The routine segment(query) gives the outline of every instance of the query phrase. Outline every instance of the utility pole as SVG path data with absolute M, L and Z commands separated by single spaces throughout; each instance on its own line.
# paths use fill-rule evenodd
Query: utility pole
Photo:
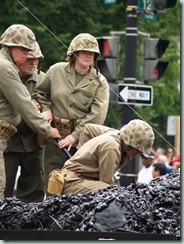
M 126 31 L 125 52 L 125 62 L 124 83 L 127 84 L 135 84 L 136 82 L 136 47 L 138 31 L 138 17 L 137 13 L 138 7 L 138 0 L 129 0 L 127 1 L 126 16 Z M 126 124 L 131 120 L 135 118 L 134 105 L 129 105 L 123 104 L 122 122 L 122 126 Z M 122 169 L 122 173 L 135 173 L 136 169 L 136 158 L 135 158 L 131 160 L 131 162 Z M 133 178 L 121 177 L 120 181 L 120 185 L 126 186 L 133 182 Z

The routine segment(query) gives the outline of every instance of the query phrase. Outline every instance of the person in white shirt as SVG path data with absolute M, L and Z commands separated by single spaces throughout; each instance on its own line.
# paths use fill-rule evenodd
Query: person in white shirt
M 143 167 L 141 169 L 138 174 L 137 184 L 138 183 L 144 183 L 149 184 L 152 179 L 153 179 L 152 174 L 152 168 L 153 162 L 155 158 L 154 152 L 151 151 L 149 154 L 142 154 L 141 157 Z

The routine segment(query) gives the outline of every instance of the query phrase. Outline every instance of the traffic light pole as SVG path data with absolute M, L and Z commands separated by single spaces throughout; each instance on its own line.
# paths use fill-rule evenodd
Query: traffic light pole
M 135 84 L 136 82 L 136 46 L 138 31 L 138 18 L 137 14 L 138 4 L 138 0 L 128 0 L 127 3 L 126 14 L 127 12 L 126 19 L 126 37 L 125 46 L 126 44 L 125 51 L 125 64 L 124 79 L 124 83 L 127 84 Z M 122 122 L 122 126 L 126 124 L 131 120 L 135 118 L 134 105 L 129 105 L 123 104 Z M 122 173 L 135 173 L 136 169 L 136 158 L 135 158 L 131 160 L 131 162 L 122 169 Z M 132 183 L 132 178 L 129 178 L 121 177 L 120 181 L 120 185 L 126 186 Z
M 138 31 L 137 25 L 138 20 L 137 15 L 138 1 L 136 0 L 128 0 L 126 11 L 127 12 L 126 19 L 126 39 L 125 46 L 126 44 L 125 51 L 125 64 L 124 79 L 124 83 L 136 84 L 136 46 Z M 123 115 L 122 119 L 123 125 L 127 123 L 132 119 L 134 119 L 134 106 L 124 105 L 123 106 Z

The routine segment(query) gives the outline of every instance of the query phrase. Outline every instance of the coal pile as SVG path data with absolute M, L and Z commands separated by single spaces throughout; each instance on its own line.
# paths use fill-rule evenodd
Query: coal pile
M 169 234 L 174 235 L 176 239 L 180 239 L 180 173 L 172 173 L 153 180 L 149 185 L 143 184 L 132 184 L 127 187 L 113 186 L 87 194 L 65 195 L 49 197 L 41 203 L 24 203 L 15 198 L 10 198 L 0 199 L 0 230 L 10 229 L 27 230 L 38 230 L 87 231 L 99 231 L 118 232 L 131 231 L 141 233 L 150 233 Z

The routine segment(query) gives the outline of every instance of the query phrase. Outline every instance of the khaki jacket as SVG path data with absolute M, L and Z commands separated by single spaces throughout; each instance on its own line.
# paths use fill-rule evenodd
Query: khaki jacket
M 100 125 L 89 124 L 84 127 L 84 134 L 82 131 L 79 142 L 81 146 L 78 150 L 70 159 L 65 162 L 63 169 L 67 169 L 74 172 L 79 174 L 83 178 L 101 181 L 105 182 L 109 184 L 114 184 L 114 175 L 117 170 L 124 166 L 128 163 L 130 159 L 126 153 L 122 153 L 121 147 L 121 143 L 119 135 L 119 131 L 111 128 Z M 69 180 L 75 180 L 73 177 Z
M 104 76 L 100 73 L 96 74 L 96 69 L 92 68 L 91 70 L 77 86 L 75 86 L 75 71 L 73 66 L 66 62 L 60 62 L 50 67 L 50 68 L 46 74 L 44 81 L 38 86 L 36 90 L 35 97 L 39 98 L 40 102 L 42 103 L 43 111 L 51 110 L 53 114 L 63 119 L 76 120 L 81 119 L 80 123 L 76 128 L 72 135 L 78 141 L 80 132 L 84 126 L 84 125 L 88 123 L 103 124 L 106 118 L 107 113 L 108 109 L 109 99 L 109 87 L 107 81 Z
M 6 151 L 9 152 L 20 152 L 18 153 L 26 152 L 28 153 L 38 149 L 41 147 L 38 143 L 38 140 L 37 133 L 30 129 L 28 125 L 22 120 L 20 124 L 17 127 L 18 130 L 16 134 L 12 136 L 8 142 L 8 145 Z M 22 81 L 25 86 L 30 94 L 30 96 L 38 84 L 40 84 L 43 79 L 45 75 L 45 73 L 41 71 L 39 75 L 36 70 L 35 73 L 34 73 L 25 79 L 23 76 L 21 79 Z
M 20 122 L 22 117 L 31 129 L 40 133 L 41 134 L 45 134 L 48 138 L 51 134 L 52 130 L 50 125 L 44 120 L 36 106 L 32 103 L 30 95 L 26 88 L 22 83 L 19 76 L 18 70 L 13 61 L 9 55 L 3 47 L 0 51 L 0 119 L 5 121 L 15 126 L 17 126 Z

